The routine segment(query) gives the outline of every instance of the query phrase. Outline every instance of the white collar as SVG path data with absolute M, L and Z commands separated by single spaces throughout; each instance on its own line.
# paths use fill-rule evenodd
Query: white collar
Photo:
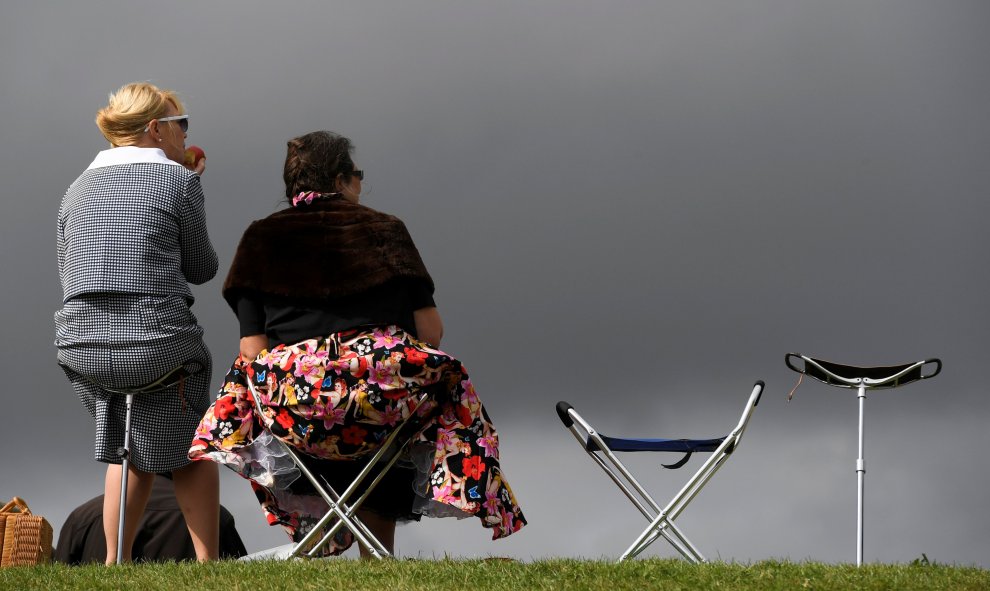
M 134 146 L 122 146 L 101 151 L 87 169 L 91 169 L 122 164 L 147 163 L 156 163 L 180 166 L 180 164 L 168 159 L 163 151 L 158 148 L 146 148 Z

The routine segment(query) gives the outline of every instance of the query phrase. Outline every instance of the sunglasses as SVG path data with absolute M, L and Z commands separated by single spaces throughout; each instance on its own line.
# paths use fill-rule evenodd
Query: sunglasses
M 349 175 L 354 176 L 363 181 L 365 177 L 365 174 L 363 170 L 359 170 L 355 169 Z
M 188 114 L 184 114 L 182 115 L 171 116 L 158 118 L 159 123 L 164 122 L 177 121 L 179 126 L 183 133 L 187 133 L 189 124 L 188 118 Z M 142 131 L 147 132 L 150 128 L 150 124 Z

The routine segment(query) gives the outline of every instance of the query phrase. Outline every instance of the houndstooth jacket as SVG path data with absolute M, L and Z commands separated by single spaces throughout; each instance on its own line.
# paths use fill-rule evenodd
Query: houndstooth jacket
M 164 296 L 181 295 L 191 304 L 194 299 L 188 283 L 201 284 L 213 278 L 218 269 L 218 259 L 207 232 L 203 192 L 198 175 L 170 160 L 159 149 L 128 146 L 103 150 L 84 173 L 68 189 L 59 208 L 57 235 L 58 268 L 63 290 L 63 303 L 82 294 L 108 292 Z

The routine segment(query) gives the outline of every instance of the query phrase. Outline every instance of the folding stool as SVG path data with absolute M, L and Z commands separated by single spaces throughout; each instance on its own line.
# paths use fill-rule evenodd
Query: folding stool
M 857 514 L 857 567 L 863 563 L 864 482 L 865 477 L 864 440 L 864 411 L 866 390 L 891 389 L 917 381 L 933 377 L 941 371 L 942 363 L 938 358 L 900 365 L 863 367 L 839 364 L 805 356 L 795 353 L 789 353 L 784 356 L 787 367 L 803 376 L 808 375 L 828 385 L 848 389 L 856 388 L 859 403 L 858 446 L 858 457 L 856 464 L 858 487 Z M 936 364 L 931 373 L 924 374 L 924 367 L 931 364 Z M 792 359 L 799 359 L 803 361 L 803 368 L 798 367 L 792 363 Z
M 302 454 L 277 437 L 272 437 L 287 453 L 295 465 L 329 506 L 329 510 L 298 543 L 294 545 L 289 553 L 279 557 L 292 558 L 297 557 L 316 558 L 323 547 L 331 541 L 340 528 L 346 526 L 365 549 L 376 559 L 392 558 L 391 554 L 356 515 L 357 510 L 385 475 L 400 458 L 414 440 L 417 411 L 430 395 L 428 391 L 423 391 L 416 398 L 408 416 L 399 422 L 355 478 L 342 493 L 337 493 L 325 479 L 317 477 L 306 465 L 298 454 Z M 252 376 L 248 378 L 248 385 L 256 410 L 260 413 L 263 406 Z M 371 481 L 361 496 L 348 505 L 349 500 L 364 480 L 373 474 Z M 338 519 L 322 538 L 307 550 L 307 548 L 331 520 Z M 382 466 L 375 472 L 378 463 Z
M 123 564 L 123 544 L 130 447 L 130 438 L 132 407 L 134 396 L 156 394 L 175 386 L 182 387 L 183 380 L 203 370 L 204 366 L 198 360 L 190 360 L 183 363 L 154 380 L 142 385 L 126 388 L 113 388 L 89 376 L 84 375 L 61 363 L 58 364 L 65 369 L 84 378 L 110 394 L 124 395 L 126 408 L 125 415 L 124 443 L 117 451 L 117 456 L 122 459 L 121 468 L 121 479 L 117 544 L 117 564 Z
M 637 556 L 658 538 L 663 537 L 686 559 L 694 564 L 708 561 L 676 524 L 675 520 L 727 460 L 739 444 L 753 411 L 759 402 L 764 385 L 764 381 L 756 381 L 738 423 L 727 436 L 709 439 L 651 439 L 610 437 L 597 432 L 569 403 L 562 401 L 556 405 L 557 414 L 589 455 L 605 472 L 639 510 L 650 523 L 621 556 L 618 562 Z M 670 465 L 663 464 L 664 468 L 675 469 L 684 465 L 694 452 L 711 452 L 712 454 L 665 507 L 661 507 L 618 459 L 614 452 L 643 452 L 677 452 L 685 454 L 683 458 Z

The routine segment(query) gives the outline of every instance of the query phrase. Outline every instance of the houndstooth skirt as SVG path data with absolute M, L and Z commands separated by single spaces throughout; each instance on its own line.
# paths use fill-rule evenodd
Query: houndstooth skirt
M 98 461 L 115 464 L 121 463 L 116 450 L 123 445 L 126 406 L 124 396 L 108 393 L 96 383 L 119 389 L 149 383 L 186 361 L 197 360 L 205 369 L 184 380 L 181 390 L 177 385 L 163 391 L 134 397 L 131 420 L 130 461 L 135 468 L 148 472 L 166 472 L 188 465 L 187 451 L 198 423 L 210 403 L 211 356 L 202 339 L 203 331 L 182 296 L 163 297 L 122 294 L 93 294 L 71 299 L 55 315 L 57 355 L 74 390 L 96 424 L 94 457 Z

